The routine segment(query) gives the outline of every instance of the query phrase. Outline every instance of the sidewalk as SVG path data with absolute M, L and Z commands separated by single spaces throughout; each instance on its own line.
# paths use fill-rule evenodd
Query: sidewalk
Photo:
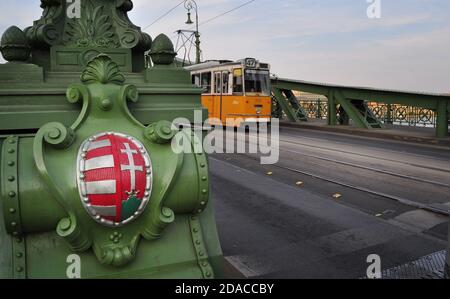
M 351 126 L 328 126 L 325 120 L 312 119 L 307 122 L 294 123 L 283 121 L 280 123 L 281 127 L 287 127 L 333 132 L 352 135 L 383 139 L 395 140 L 399 141 L 433 145 L 450 147 L 450 137 L 442 138 L 435 138 L 435 128 L 414 127 L 391 125 L 386 125 L 386 129 L 361 129 Z

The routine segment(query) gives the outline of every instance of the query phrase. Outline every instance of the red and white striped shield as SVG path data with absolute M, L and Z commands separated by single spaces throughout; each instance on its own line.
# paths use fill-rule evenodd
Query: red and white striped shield
M 123 134 L 110 132 L 94 136 L 83 142 L 80 148 L 77 165 L 79 191 L 83 205 L 95 221 L 108 226 L 121 226 L 137 218 L 144 210 L 150 198 L 152 187 L 152 166 L 150 157 L 144 146 L 135 138 Z

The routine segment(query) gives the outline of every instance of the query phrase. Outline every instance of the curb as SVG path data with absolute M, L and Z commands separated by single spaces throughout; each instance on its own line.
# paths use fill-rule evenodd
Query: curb
M 358 136 L 399 141 L 406 142 L 422 144 L 438 146 L 450 147 L 450 139 L 442 139 L 430 137 L 411 136 L 395 134 L 385 133 L 381 131 L 372 130 L 368 130 L 353 128 L 344 127 L 328 126 L 320 126 L 308 125 L 300 123 L 280 122 L 280 126 L 283 127 L 297 128 L 320 131 L 327 132 L 332 132 Z

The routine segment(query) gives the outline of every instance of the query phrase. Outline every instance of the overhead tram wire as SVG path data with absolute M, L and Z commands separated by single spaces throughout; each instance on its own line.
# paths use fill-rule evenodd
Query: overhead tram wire
M 159 17 L 149 25 L 143 28 L 143 32 L 144 31 L 152 26 L 164 18 L 176 9 L 182 4 L 186 1 L 183 0 L 180 2 L 175 6 Z
M 257 0 L 250 0 L 238 6 L 227 11 L 216 16 L 205 21 L 200 23 L 199 26 L 201 26 L 207 23 L 214 21 L 214 20 L 232 12 L 233 12 L 256 1 Z

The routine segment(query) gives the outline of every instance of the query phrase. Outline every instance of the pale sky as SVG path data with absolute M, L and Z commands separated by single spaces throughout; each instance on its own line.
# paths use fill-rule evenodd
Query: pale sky
M 381 19 L 371 19 L 367 17 L 368 0 L 257 0 L 200 27 L 203 54 L 205 59 L 226 59 L 235 60 L 247 57 L 253 57 L 271 64 L 272 72 L 281 77 L 318 82 L 426 92 L 450 92 L 450 0 L 381 0 Z M 24 29 L 42 14 L 38 0 L 0 0 L 0 33 L 12 24 Z M 181 0 L 134 0 L 135 8 L 129 15 L 135 24 L 144 28 L 178 4 Z M 145 30 L 154 38 L 160 33 L 166 33 L 176 43 L 175 30 L 189 28 L 184 23 L 186 19 L 186 12 L 182 4 L 167 16 Z M 198 0 L 200 23 L 243 4 L 249 0 Z

